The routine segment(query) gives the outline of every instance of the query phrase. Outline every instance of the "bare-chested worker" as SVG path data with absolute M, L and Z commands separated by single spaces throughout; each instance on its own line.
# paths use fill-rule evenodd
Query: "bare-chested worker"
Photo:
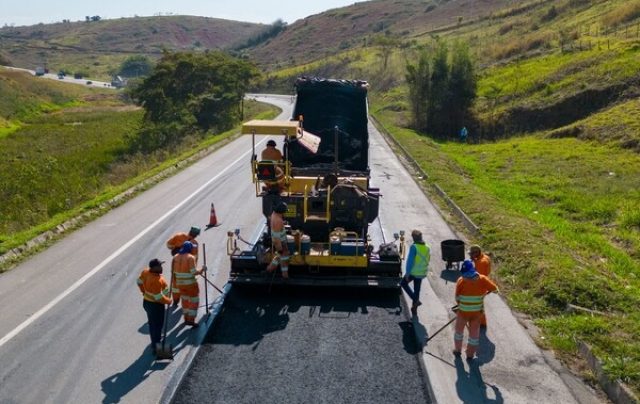
M 288 268 L 289 254 L 283 215 L 287 210 L 287 203 L 280 201 L 274 208 L 270 218 L 270 226 L 272 242 L 274 253 L 273 259 L 267 268 L 267 272 L 273 272 L 280 265 L 283 278 L 288 278 Z

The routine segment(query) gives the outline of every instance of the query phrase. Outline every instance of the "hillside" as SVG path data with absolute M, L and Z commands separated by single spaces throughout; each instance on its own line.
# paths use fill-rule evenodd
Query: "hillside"
M 142 17 L 84 22 L 71 22 L 20 27 L 5 27 L 0 29 L 0 60 L 5 59 L 15 66 L 33 69 L 37 66 L 45 65 L 54 71 L 64 69 L 71 71 L 81 70 L 96 78 L 106 79 L 113 70 L 128 56 L 142 54 L 156 58 L 164 49 L 177 50 L 188 50 L 223 49 L 251 37 L 264 28 L 265 25 L 212 18 L 185 16 L 161 16 L 157 17 Z
M 274 70 L 280 67 L 303 64 L 353 48 L 360 48 L 369 46 L 374 35 L 389 34 L 408 40 L 421 37 L 430 32 L 436 32 L 444 27 L 458 24 L 458 21 L 467 21 L 485 17 L 514 3 L 514 0 L 394 0 L 375 0 L 354 3 L 350 6 L 332 10 L 302 19 L 289 26 L 285 32 L 268 42 L 248 51 L 248 54 L 267 70 Z
M 112 94 L 112 91 L 91 89 L 81 86 L 64 84 L 51 80 L 37 79 L 24 72 L 0 68 L 0 110 L 0 138 L 1 138 L 18 129 L 27 121 L 44 112 L 51 112 L 80 103 L 84 100 L 94 99 L 102 95 Z

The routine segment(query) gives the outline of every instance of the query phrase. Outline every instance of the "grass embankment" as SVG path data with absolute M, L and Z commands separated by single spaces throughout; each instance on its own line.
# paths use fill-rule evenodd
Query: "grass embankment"
M 627 381 L 636 392 L 640 391 L 640 343 L 636 337 L 640 330 L 640 155 L 614 146 L 570 138 L 550 138 L 542 133 L 486 144 L 437 143 L 412 131 L 394 126 L 395 117 L 387 111 L 378 114 L 387 127 L 430 175 L 429 180 L 440 185 L 482 229 L 482 244 L 492 255 L 497 268 L 496 276 L 512 308 L 533 316 L 547 340 L 541 342 L 559 351 L 564 360 L 572 361 L 577 351 L 576 341 L 582 340 L 593 345 L 596 353 L 606 364 L 609 374 Z M 607 132 L 623 105 L 594 116 L 581 123 L 593 133 Z M 570 314 L 564 311 L 568 303 L 600 311 L 604 314 Z M 624 113 L 627 128 L 638 128 L 640 116 Z
M 70 92 L 60 99 L 62 103 L 48 106 L 47 98 L 30 97 L 28 113 L 14 114 L 21 117 L 16 130 L 0 138 L 0 198 L 3 202 L 0 206 L 0 254 L 23 244 L 37 235 L 89 209 L 94 208 L 128 188 L 156 174 L 175 163 L 235 134 L 236 130 L 210 136 L 204 139 L 194 138 L 184 142 L 180 149 L 164 150 L 145 156 L 127 154 L 127 138 L 134 136 L 142 123 L 142 110 L 122 103 L 116 92 L 104 93 L 89 90 L 80 98 L 75 98 L 78 94 Z M 248 117 L 272 117 L 275 113 L 273 108 L 253 102 L 245 102 L 245 112 Z M 28 80 L 37 80 L 25 75 Z

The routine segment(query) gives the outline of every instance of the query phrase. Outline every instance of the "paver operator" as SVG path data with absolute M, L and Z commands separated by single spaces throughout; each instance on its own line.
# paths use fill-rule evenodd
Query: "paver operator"
M 419 230 L 413 230 L 411 234 L 414 243 L 410 246 L 406 262 L 406 272 L 400 284 L 403 289 L 409 296 L 412 300 L 411 313 L 416 316 L 418 306 L 422 304 L 420 300 L 419 301 L 422 280 L 427 276 L 428 266 L 430 259 L 430 246 L 423 241 L 422 234 Z M 409 287 L 409 282 L 413 282 L 414 290 Z
M 476 354 L 479 343 L 480 325 L 481 317 L 484 311 L 483 300 L 486 294 L 492 292 L 497 292 L 497 286 L 487 277 L 478 273 L 474 267 L 471 260 L 465 260 L 462 265 L 461 270 L 461 277 L 457 280 L 455 294 L 455 298 L 458 304 L 457 316 L 455 324 L 454 343 L 454 349 L 453 353 L 457 356 L 461 355 L 465 327 L 468 325 L 469 331 L 466 353 L 467 360 L 472 360 Z
M 182 246 L 178 254 L 173 257 L 172 266 L 173 276 L 176 281 L 176 285 L 179 290 L 185 324 L 196 328 L 198 325 L 195 321 L 197 315 L 199 304 L 199 287 L 196 276 L 201 274 L 206 270 L 206 266 L 203 265 L 200 270 L 196 270 L 196 262 L 195 258 L 191 253 L 194 245 L 189 241 L 185 241 Z
M 149 263 L 148 268 L 144 269 L 137 280 L 137 284 L 143 295 L 143 307 L 147 315 L 152 350 L 154 354 L 160 349 L 161 334 L 165 316 L 165 304 L 171 304 L 170 291 L 168 284 L 162 275 L 162 265 L 164 262 L 157 259 L 152 259 Z
M 289 278 L 288 269 L 289 254 L 287 242 L 284 219 L 284 214 L 287 210 L 287 203 L 280 201 L 274 208 L 270 218 L 270 226 L 272 242 L 274 252 L 272 261 L 267 268 L 267 272 L 273 272 L 280 265 L 283 279 Z
M 479 245 L 472 245 L 469 249 L 469 257 L 473 260 L 474 266 L 477 272 L 482 275 L 489 277 L 491 272 L 491 261 L 488 255 L 484 254 L 481 249 Z M 487 323 L 486 316 L 483 312 L 481 319 L 480 327 L 487 328 Z
M 274 174 L 275 176 L 275 181 L 264 181 L 267 189 L 274 193 L 281 192 L 284 188 L 284 171 L 280 164 L 284 159 L 282 152 L 276 148 L 276 142 L 271 139 L 267 143 L 265 149 L 261 153 L 261 158 L 262 162 L 269 162 L 273 163 Z
M 190 241 L 193 246 L 191 253 L 194 256 L 197 264 L 198 256 L 198 244 L 196 237 L 200 234 L 201 230 L 200 227 L 192 226 L 188 233 L 180 232 L 175 234 L 167 241 L 166 245 L 171 251 L 172 256 L 176 255 L 182 247 L 185 241 Z M 174 276 L 171 288 L 173 303 L 176 307 L 180 300 L 180 294 L 179 289 L 176 285 L 176 280 Z

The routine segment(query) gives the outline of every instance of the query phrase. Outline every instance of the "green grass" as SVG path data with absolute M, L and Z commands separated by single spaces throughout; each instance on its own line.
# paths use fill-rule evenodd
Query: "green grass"
M 85 212 L 92 211 L 93 217 L 104 209 L 94 210 L 115 196 L 215 144 L 238 133 L 238 128 L 219 134 L 213 134 L 202 140 L 193 137 L 179 149 L 162 150 L 150 155 L 126 155 L 126 137 L 137 130 L 142 122 L 142 111 L 108 100 L 98 100 L 98 106 L 66 109 L 52 114 L 43 114 L 36 117 L 21 129 L 0 140 L 0 196 L 4 202 L 0 209 L 0 254 L 21 245 L 71 218 L 76 217 Z M 274 108 L 251 101 L 245 103 L 245 115 L 249 118 L 269 119 L 276 115 Z M 3 266 L 0 271 L 8 270 L 9 266 Z

